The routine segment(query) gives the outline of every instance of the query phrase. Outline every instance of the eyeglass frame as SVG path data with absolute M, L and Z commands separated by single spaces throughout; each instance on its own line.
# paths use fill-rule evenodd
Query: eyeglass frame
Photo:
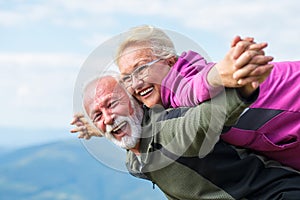
M 144 68 L 145 70 L 149 70 L 149 66 L 150 67 L 154 64 L 160 61 L 161 60 L 163 59 L 159 58 L 147 63 L 140 66 L 135 69 L 134 70 L 134 71 L 127 75 L 122 76 L 120 77 L 120 81 L 123 83 L 126 88 L 131 87 L 133 83 L 133 79 L 134 77 L 138 79 L 142 79 L 146 77 L 148 74 L 142 77 L 141 78 L 139 74 L 138 74 L 141 70 L 142 69 Z M 125 83 L 124 78 L 128 78 L 130 79 L 130 83 Z

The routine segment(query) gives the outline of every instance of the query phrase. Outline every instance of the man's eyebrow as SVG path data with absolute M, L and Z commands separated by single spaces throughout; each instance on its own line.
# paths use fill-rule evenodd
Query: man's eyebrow
M 94 98 L 97 106 L 104 104 L 105 104 L 112 98 L 113 94 L 109 93 L 111 94 L 107 94 L 103 96 L 101 95 L 103 97 L 99 98 L 94 97 L 96 98 Z
M 116 91 L 116 93 L 111 96 L 110 101 L 118 101 L 122 99 L 124 95 L 121 93 L 124 91 L 119 90 L 121 91 Z
M 101 97 L 101 101 L 97 101 L 96 107 L 97 106 L 94 110 L 94 113 L 99 112 L 99 108 L 98 108 L 99 106 L 103 107 L 104 105 L 104 107 L 108 105 L 112 102 L 115 101 L 119 101 L 125 97 L 123 97 L 124 95 L 119 94 L 123 92 L 124 91 L 115 91 L 112 93 L 107 95 L 102 98 Z

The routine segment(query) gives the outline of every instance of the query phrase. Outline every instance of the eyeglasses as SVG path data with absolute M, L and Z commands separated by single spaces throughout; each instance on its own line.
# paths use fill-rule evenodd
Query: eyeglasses
M 138 79 L 142 79 L 148 76 L 148 71 L 150 66 L 160 61 L 162 59 L 157 59 L 150 62 L 138 67 L 129 75 L 125 75 L 121 77 L 121 81 L 124 85 L 127 88 L 131 86 L 132 86 L 133 81 L 133 77 L 137 78 Z

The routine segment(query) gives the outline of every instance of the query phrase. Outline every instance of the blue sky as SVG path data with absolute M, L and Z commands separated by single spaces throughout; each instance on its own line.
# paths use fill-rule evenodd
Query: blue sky
M 18 130 L 26 130 L 57 129 L 68 130 L 72 127 L 69 125 L 73 112 L 73 91 L 77 76 L 84 62 L 91 52 L 108 39 L 137 25 L 148 24 L 180 33 L 190 38 L 196 42 L 206 51 L 213 61 L 217 61 L 221 59 L 228 49 L 231 39 L 236 35 L 255 37 L 258 42 L 265 41 L 270 43 L 266 53 L 274 56 L 276 61 L 299 59 L 300 45 L 299 34 L 300 15 L 299 11 L 300 3 L 295 0 L 278 1 L 270 0 L 254 0 L 250 1 L 228 0 L 188 0 L 184 1 L 174 0 L 154 0 L 150 1 L 138 0 L 83 0 L 51 0 L 46 1 L 30 0 L 0 0 L 0 88 L 1 92 L 0 107 L 1 111 L 0 122 L 1 145 L 9 144 L 18 145 L 18 137 L 24 137 L 23 132 L 12 134 L 8 133 L 6 128 L 18 128 Z M 65 130 L 65 134 L 39 135 L 29 134 L 24 145 L 48 139 L 75 137 Z

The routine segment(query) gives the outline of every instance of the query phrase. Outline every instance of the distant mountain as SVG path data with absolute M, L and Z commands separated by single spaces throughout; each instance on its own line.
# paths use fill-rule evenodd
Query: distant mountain
M 76 138 L 72 135 L 71 135 L 67 127 L 61 128 L 32 128 L 16 127 L 4 126 L 0 126 L 0 131 L 1 137 L 0 144 L 0 148 L 4 148 L 6 150 L 13 150 L 30 146 L 42 144 L 46 144 L 52 142 L 60 140 L 65 140 L 72 138 Z
M 153 191 L 151 182 L 135 178 L 128 174 L 119 172 L 109 168 L 101 164 L 89 154 L 78 140 L 56 142 L 44 145 L 20 149 L 10 152 L 0 154 L 0 199 L 7 200 L 102 200 L 155 200 L 166 199 L 157 187 Z

